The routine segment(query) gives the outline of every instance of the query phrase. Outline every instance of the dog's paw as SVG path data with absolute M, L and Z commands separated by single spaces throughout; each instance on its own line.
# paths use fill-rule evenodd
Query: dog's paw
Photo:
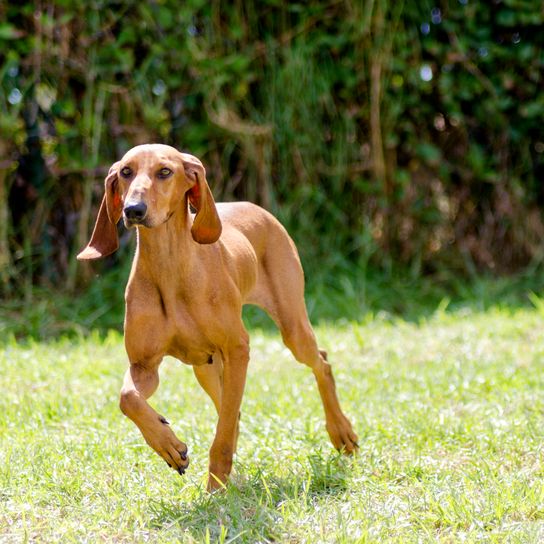
M 166 422 L 161 421 L 162 425 L 158 433 L 146 439 L 149 445 L 164 459 L 167 464 L 182 476 L 190 463 L 189 459 L 187 446 L 177 438 Z
M 184 475 L 186 470 L 190 463 L 187 452 L 187 449 L 180 451 L 176 451 L 184 464 L 172 465 L 171 462 L 165 459 L 165 460 L 169 467 L 177 471 L 180 475 Z
M 338 420 L 327 422 L 326 427 L 332 443 L 337 450 L 345 454 L 349 455 L 357 453 L 359 447 L 358 442 L 358 438 L 349 421 L 344 415 Z
M 222 480 L 214 474 L 210 473 L 208 477 L 207 488 L 208 493 L 215 493 L 226 490 L 227 479 Z

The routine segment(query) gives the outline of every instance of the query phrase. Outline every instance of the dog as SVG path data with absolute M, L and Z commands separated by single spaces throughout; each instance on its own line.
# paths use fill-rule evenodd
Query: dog
M 209 454 L 208 491 L 224 488 L 230 473 L 238 436 L 239 417 L 249 358 L 249 337 L 241 318 L 243 304 L 252 304 L 264 309 L 278 326 L 284 342 L 297 360 L 313 370 L 324 408 L 327 431 L 335 448 L 349 455 L 358 451 L 357 436 L 339 404 L 332 371 L 325 352 L 318 348 L 304 302 L 304 276 L 296 248 L 283 226 L 266 210 L 249 202 L 215 203 L 207 181 L 204 166 L 198 158 L 161 143 L 135 146 L 111 167 L 105 181 L 105 191 L 89 244 L 76 256 L 80 260 L 98 259 L 113 253 L 119 246 L 117 224 L 122 217 L 126 228 L 136 228 L 137 247 L 125 293 L 126 305 L 124 336 L 129 362 L 120 395 L 120 410 L 139 427 L 145 441 L 174 469 L 183 475 L 189 463 L 187 446 L 176 437 L 167 420 L 146 402 L 159 386 L 158 370 L 164 355 L 170 355 L 192 366 L 198 382 L 212 399 L 218 414 L 216 433 Z

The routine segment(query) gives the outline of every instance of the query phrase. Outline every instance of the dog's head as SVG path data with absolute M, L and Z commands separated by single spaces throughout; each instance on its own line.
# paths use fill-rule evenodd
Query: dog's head
M 180 209 L 187 209 L 189 202 L 197 212 L 190 230 L 195 241 L 202 244 L 208 244 L 217 241 L 221 233 L 221 223 L 216 210 L 215 203 L 207 182 L 205 170 L 200 160 L 189 154 L 182 153 L 169 146 L 158 144 L 136 146 L 128 151 L 121 160 L 113 164 L 105 180 L 105 193 L 100 207 L 91 239 L 87 246 L 78 256 L 79 260 L 95 259 L 111 254 L 118 248 L 117 223 L 122 216 L 126 227 L 154 228 L 166 222 Z

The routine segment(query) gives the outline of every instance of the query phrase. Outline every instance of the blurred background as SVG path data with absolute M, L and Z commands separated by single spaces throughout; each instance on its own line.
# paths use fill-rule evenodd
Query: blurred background
M 312 317 L 357 319 L 379 310 L 415 316 L 462 299 L 477 298 L 481 304 L 510 300 L 523 304 L 529 292 L 543 289 L 544 208 L 544 5 L 540 0 L 448 1 L 335 0 L 319 2 L 264 0 L 257 2 L 184 1 L 40 0 L 0 3 L 0 331 L 39 336 L 121 326 L 124 287 L 133 251 L 133 234 L 120 228 L 122 250 L 102 263 L 76 263 L 75 256 L 89 238 L 108 166 L 136 143 L 163 142 L 198 156 L 204 162 L 216 201 L 249 199 L 271 210 L 285 224 L 298 245 L 308 278 L 308 300 Z

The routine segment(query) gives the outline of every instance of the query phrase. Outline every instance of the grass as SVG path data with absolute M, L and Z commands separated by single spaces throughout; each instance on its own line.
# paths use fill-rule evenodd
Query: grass
M 267 329 L 252 331 L 252 360 L 243 407 L 240 441 L 232 485 L 222 494 L 211 496 L 204 491 L 209 447 L 214 432 L 215 416 L 211 403 L 197 384 L 190 369 L 168 358 L 161 368 L 161 386 L 152 403 L 170 420 L 179 437 L 189 445 L 192 461 L 186 476 L 178 477 L 144 442 L 137 428 L 117 410 L 118 392 L 126 362 L 121 336 L 116 332 L 42 342 L 6 340 L 0 354 L 0 542 L 337 542 L 540 542 L 544 537 L 544 371 L 544 301 L 532 294 L 532 307 L 459 308 L 447 311 L 445 303 L 430 315 L 409 320 L 376 313 L 354 321 L 322 323 L 315 328 L 322 346 L 328 350 L 335 372 L 339 395 L 360 436 L 361 455 L 349 460 L 333 452 L 326 435 L 320 404 L 311 373 L 293 361 L 275 333 Z
M 538 263 L 515 276 L 499 278 L 474 275 L 471 279 L 452 273 L 443 272 L 423 277 L 404 269 L 379 270 L 349 265 L 340 260 L 322 269 L 318 266 L 306 266 L 308 280 L 306 301 L 312 322 L 325 321 L 357 321 L 379 317 L 394 318 L 401 317 L 411 322 L 431 316 L 438 310 L 446 308 L 451 311 L 466 308 L 476 311 L 482 311 L 496 306 L 498 300 L 503 308 L 533 307 L 531 293 L 544 293 L 544 266 Z M 129 273 L 130 255 L 126 252 L 120 265 L 95 276 L 85 288 L 72 293 L 50 288 L 32 288 L 6 299 L 0 299 L 0 337 L 30 338 L 41 340 L 68 336 L 73 338 L 87 335 L 92 331 L 106 333 L 110 330 L 121 330 L 124 313 L 124 288 Z M 260 311 L 247 306 L 245 315 L 248 326 L 272 330 L 272 322 Z

